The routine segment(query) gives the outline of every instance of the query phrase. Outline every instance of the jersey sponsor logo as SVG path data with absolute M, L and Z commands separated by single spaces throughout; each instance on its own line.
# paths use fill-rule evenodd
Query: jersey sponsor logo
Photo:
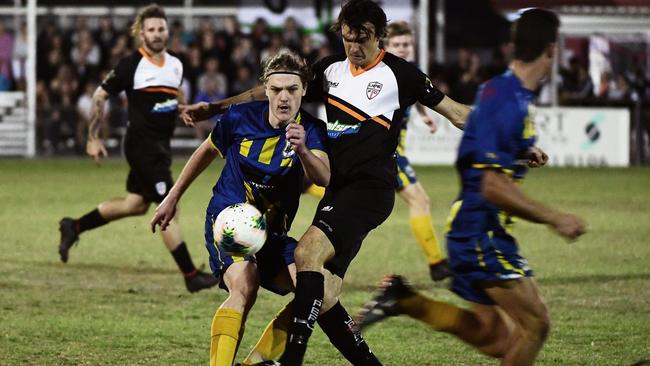
M 155 185 L 156 192 L 160 195 L 162 196 L 163 195 L 167 192 L 167 187 L 166 182 L 162 181 L 161 182 L 157 182 Z
M 157 103 L 156 103 L 152 109 L 152 113 L 166 113 L 174 111 L 176 111 L 178 103 L 178 100 L 174 98 L 175 99 L 169 99 L 163 102 Z
M 327 122 L 327 129 L 328 137 L 332 139 L 336 139 L 342 135 L 349 134 L 354 134 L 359 132 L 361 125 L 360 123 L 352 124 L 346 124 L 340 123 L 338 120 L 334 122 Z
M 369 100 L 370 100 L 377 96 L 380 92 L 383 86 L 383 84 L 375 81 L 369 83 L 366 89 L 366 95 Z
M 328 87 L 333 88 L 334 88 L 338 87 L 339 83 L 340 82 L 336 82 L 330 81 L 328 79 Z

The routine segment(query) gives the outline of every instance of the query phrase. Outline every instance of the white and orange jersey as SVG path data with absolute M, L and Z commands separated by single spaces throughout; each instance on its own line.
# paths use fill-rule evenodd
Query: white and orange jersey
M 364 69 L 356 70 L 345 55 L 337 55 L 324 58 L 313 65 L 314 80 L 310 82 L 305 100 L 310 101 L 322 101 L 326 104 L 328 134 L 332 175 L 331 185 L 340 185 L 359 180 L 367 180 L 366 184 L 393 189 L 395 170 L 394 155 L 407 108 L 416 102 L 432 108 L 439 104 L 444 97 L 443 93 L 433 86 L 429 78 L 411 63 L 382 50 L 378 57 Z
M 150 57 L 142 47 L 132 54 L 120 60 L 117 66 L 108 74 L 101 87 L 111 95 L 116 95 L 123 91 L 127 93 L 129 123 L 128 132 L 155 138 L 169 138 L 173 133 L 178 106 L 178 92 L 183 79 L 183 65 L 178 58 L 165 51 L 163 62 L 157 62 Z

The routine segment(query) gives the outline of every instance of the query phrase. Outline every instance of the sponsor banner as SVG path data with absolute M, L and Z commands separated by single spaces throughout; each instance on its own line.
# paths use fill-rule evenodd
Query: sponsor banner
M 630 116 L 629 110 L 614 108 L 587 108 L 565 107 L 551 108 L 536 108 L 535 122 L 538 139 L 538 146 L 547 152 L 550 158 L 549 165 L 554 166 L 613 166 L 620 167 L 629 166 L 629 150 Z M 461 133 L 450 122 L 438 115 L 434 116 L 439 130 L 434 134 L 430 134 L 427 127 L 416 113 L 412 113 L 406 140 L 406 153 L 411 163 L 424 165 L 431 164 L 454 164 Z

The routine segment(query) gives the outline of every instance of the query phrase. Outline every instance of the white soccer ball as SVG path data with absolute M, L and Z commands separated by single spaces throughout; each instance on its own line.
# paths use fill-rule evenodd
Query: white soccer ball
M 263 216 L 258 209 L 251 205 L 246 203 L 240 203 L 229 206 L 221 211 L 217 217 L 213 226 L 213 231 L 215 244 L 230 255 L 237 256 L 253 255 L 259 251 L 265 243 L 267 235 L 266 230 L 266 223 Z

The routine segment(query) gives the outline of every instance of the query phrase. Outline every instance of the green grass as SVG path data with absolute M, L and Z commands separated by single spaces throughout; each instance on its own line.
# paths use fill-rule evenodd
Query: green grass
M 148 232 L 153 206 L 146 216 L 122 220 L 84 234 L 65 265 L 59 262 L 57 221 L 64 215 L 79 217 L 103 200 L 124 195 L 127 166 L 123 160 L 109 160 L 100 168 L 85 160 L 0 160 L 0 365 L 207 365 L 208 361 L 210 324 L 214 311 L 227 294 L 217 289 L 188 295 L 171 258 L 158 236 Z M 546 169 L 534 172 L 524 188 L 534 197 L 551 205 L 582 215 L 589 224 L 589 233 L 576 243 L 567 244 L 544 227 L 521 222 L 516 229 L 523 253 L 531 263 L 551 311 L 553 326 L 551 335 L 539 358 L 538 365 L 625 365 L 650 356 L 650 172 L 645 168 L 621 169 Z M 428 278 L 426 264 L 409 231 L 406 205 L 399 200 L 389 221 L 370 234 L 347 275 L 342 301 L 352 312 L 371 296 L 375 284 L 385 272 L 405 274 L 418 289 L 439 299 L 465 305 L 442 285 L 434 285 Z M 495 365 L 495 361 L 480 355 L 451 336 L 435 332 L 409 318 L 394 318 L 367 330 L 365 338 L 385 365 Z M 182 202 L 181 220 L 190 250 L 196 263 L 207 263 L 207 253 L 202 245 L 204 211 L 221 164 L 215 164 L 190 188 Z M 449 167 L 418 167 L 418 174 L 433 201 L 433 216 L 440 234 L 450 203 L 458 190 L 456 174 Z M 287 300 L 262 290 L 248 322 L 239 357 L 250 349 L 267 322 Z M 306 365 L 346 365 L 319 329 L 311 339 Z M 317 200 L 305 196 L 292 233 L 298 238 L 310 222 Z M 184 160 L 178 158 L 174 168 L 177 175 Z

